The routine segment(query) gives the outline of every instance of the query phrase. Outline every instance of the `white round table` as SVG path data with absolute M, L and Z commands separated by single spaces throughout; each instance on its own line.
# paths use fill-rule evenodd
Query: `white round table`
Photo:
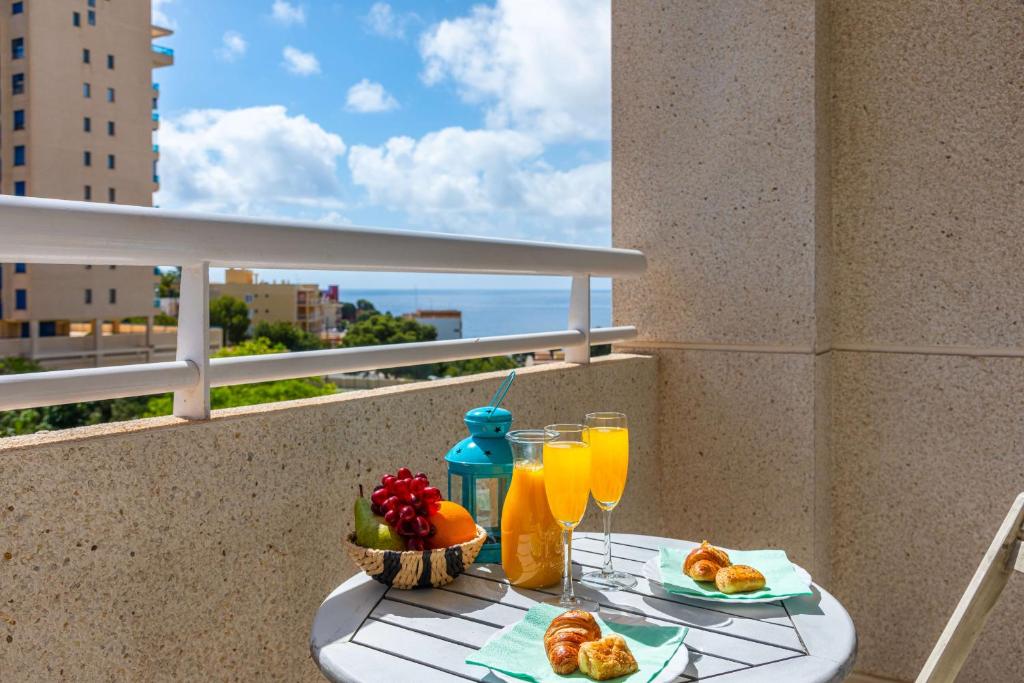
M 360 573 L 336 588 L 323 602 L 312 625 L 311 655 L 327 679 L 340 682 L 375 683 L 382 681 L 517 681 L 498 673 L 464 663 L 467 654 L 480 647 L 498 630 L 523 618 L 526 609 L 559 593 L 560 585 L 539 591 L 509 586 L 499 565 L 476 563 L 449 585 L 439 589 L 392 590 Z M 614 592 L 596 591 L 577 584 L 577 595 L 611 609 L 645 616 L 648 620 L 688 626 L 689 665 L 679 681 L 711 679 L 722 683 L 755 681 L 826 682 L 843 680 L 851 670 L 856 649 L 856 633 L 849 615 L 835 598 L 815 584 L 813 596 L 753 605 L 713 604 L 670 594 L 643 576 L 643 564 L 663 546 L 689 549 L 691 542 L 640 535 L 613 534 L 613 554 L 616 568 L 638 576 L 638 584 L 633 590 Z M 573 540 L 573 559 L 577 578 L 581 569 L 601 567 L 603 542 L 602 534 L 578 533 Z

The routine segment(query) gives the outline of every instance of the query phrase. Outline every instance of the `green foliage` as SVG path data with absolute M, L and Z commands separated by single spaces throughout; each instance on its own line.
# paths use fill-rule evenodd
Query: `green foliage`
M 323 344 L 317 336 L 299 328 L 288 322 L 282 321 L 270 323 L 262 320 L 255 327 L 252 335 L 256 338 L 265 338 L 273 342 L 283 344 L 288 350 L 297 351 L 315 350 L 323 348 Z
M 377 310 L 372 302 L 364 299 L 358 299 L 355 305 L 355 321 L 363 321 L 381 313 Z
M 158 288 L 158 296 L 162 298 L 168 297 L 175 298 L 180 297 L 180 283 L 181 271 L 179 267 L 171 271 L 162 272 Z
M 307 398 L 331 394 L 336 391 L 334 385 L 319 378 L 282 380 L 233 386 L 211 388 L 211 408 L 216 409 Z M 288 350 L 284 344 L 272 341 L 264 337 L 257 337 L 234 346 L 222 348 L 213 357 L 228 357 L 280 353 Z M 173 398 L 170 393 L 148 399 L 142 417 L 154 417 L 172 414 Z
M 222 296 L 210 301 L 209 306 L 210 325 L 224 329 L 225 344 L 241 342 L 246 336 L 250 323 L 248 308 L 244 301 L 231 296 Z
M 348 302 L 341 302 L 341 315 L 344 320 L 355 320 L 357 310 L 355 304 Z
M 42 367 L 35 361 L 19 357 L 6 357 L 0 359 L 0 375 L 21 374 L 25 373 L 42 371 Z
M 166 314 L 162 312 L 155 315 L 154 320 L 155 325 L 167 326 L 176 326 L 178 322 L 177 318 Z
M 514 369 L 520 366 L 509 356 L 495 356 L 495 357 L 472 359 L 442 363 L 442 375 L 446 377 L 454 377 L 488 372 Z

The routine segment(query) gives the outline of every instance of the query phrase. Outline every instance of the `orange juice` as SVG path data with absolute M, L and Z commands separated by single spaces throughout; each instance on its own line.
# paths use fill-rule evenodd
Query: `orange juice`
M 592 472 L 591 490 L 596 503 L 603 509 L 609 510 L 615 507 L 621 498 L 627 480 L 628 462 L 628 429 L 619 427 L 590 427 L 589 432 L 591 450 Z
M 552 515 L 546 497 L 544 483 L 544 468 L 541 464 L 525 462 L 514 465 L 511 484 L 505 499 L 501 521 L 501 534 L 502 566 L 510 582 L 514 585 L 530 588 L 538 588 L 553 585 L 561 579 L 563 560 L 559 526 Z
M 565 527 L 574 528 L 582 519 L 591 490 L 591 450 L 589 444 L 576 441 L 552 441 L 544 444 L 543 453 L 543 462 L 545 473 L 545 487 L 547 499 L 554 518 Z

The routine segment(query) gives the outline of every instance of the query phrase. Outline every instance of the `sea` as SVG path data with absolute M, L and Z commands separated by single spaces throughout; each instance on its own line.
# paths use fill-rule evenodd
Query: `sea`
M 352 302 L 362 298 L 372 302 L 377 310 L 399 315 L 422 309 L 454 309 L 462 312 L 463 338 L 562 330 L 567 328 L 569 297 L 569 291 L 565 289 L 470 290 L 462 289 L 356 290 L 347 288 L 342 291 L 342 300 Z M 593 289 L 591 293 L 591 327 L 609 327 L 611 323 L 611 292 L 607 289 Z

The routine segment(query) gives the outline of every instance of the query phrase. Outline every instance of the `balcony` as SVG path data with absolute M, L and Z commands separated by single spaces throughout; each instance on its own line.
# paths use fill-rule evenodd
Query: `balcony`
M 523 369 L 507 401 L 518 426 L 537 426 L 608 406 L 633 419 L 629 483 L 616 520 L 616 530 L 718 541 L 734 547 L 782 547 L 845 604 L 859 629 L 858 670 L 884 680 L 913 680 L 1009 505 L 1024 486 L 1024 324 L 1021 319 L 1021 156 L 1016 143 L 1024 92 L 1007 84 L 1006 73 L 1022 68 L 1015 6 L 967 13 L 937 4 L 932 15 L 858 2 L 821 16 L 828 3 L 780 3 L 769 11 L 710 3 L 613 3 L 613 250 L 346 228 L 334 233 L 309 225 L 8 197 L 0 197 L 0 236 L 6 260 L 34 263 L 185 264 L 177 358 L 69 373 L 0 377 L 0 408 L 176 391 L 176 416 L 0 439 L 0 632 L 0 661 L 12 680 L 47 680 L 61 667 L 83 679 L 317 680 L 307 647 L 310 621 L 324 595 L 354 571 L 339 546 L 359 484 L 402 463 L 443 481 L 442 453 L 463 435 L 462 411 L 488 401 L 500 377 L 479 375 L 210 412 L 206 387 L 536 349 L 564 348 L 568 360 Z M 244 358 L 207 358 L 203 309 L 209 267 L 463 271 L 562 274 L 575 282 L 564 329 L 529 335 Z M 1002 596 L 964 669 L 963 681 L 1018 681 L 1020 576 Z M 598 274 L 613 277 L 614 328 L 592 330 L 586 316 L 587 281 Z M 614 343 L 612 356 L 588 357 L 593 343 Z M 714 623 L 698 632 L 712 641 Z
M 174 65 L 174 50 L 167 47 L 154 44 L 151 51 L 152 57 L 152 63 L 154 68 L 158 68 L 170 66 Z

